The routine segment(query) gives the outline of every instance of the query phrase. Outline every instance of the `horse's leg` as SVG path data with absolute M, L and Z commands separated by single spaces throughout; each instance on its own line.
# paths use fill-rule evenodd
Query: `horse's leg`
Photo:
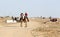
M 22 27 L 22 18 L 20 18 L 19 22 L 20 20 L 20 27 Z
M 25 23 L 25 27 L 27 27 L 27 20 Z
M 22 20 L 20 26 L 22 27 Z

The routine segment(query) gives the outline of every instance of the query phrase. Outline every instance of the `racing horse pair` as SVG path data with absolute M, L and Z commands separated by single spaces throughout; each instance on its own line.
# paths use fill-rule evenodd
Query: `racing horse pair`
M 20 22 L 21 22 L 20 26 L 22 27 L 22 23 L 24 22 L 25 23 L 25 27 L 27 27 L 27 22 L 29 22 L 28 15 L 27 13 L 23 14 L 22 12 L 20 15 Z

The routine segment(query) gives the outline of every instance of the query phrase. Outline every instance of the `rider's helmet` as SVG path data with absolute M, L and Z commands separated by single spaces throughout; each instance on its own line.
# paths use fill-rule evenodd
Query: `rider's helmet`
M 21 13 L 20 16 L 23 16 L 25 14 Z
M 25 16 L 28 16 L 27 12 L 26 14 L 25 12 Z

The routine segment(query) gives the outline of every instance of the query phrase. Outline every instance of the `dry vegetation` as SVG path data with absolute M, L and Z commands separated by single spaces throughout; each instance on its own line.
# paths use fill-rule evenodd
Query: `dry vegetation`
M 51 22 L 48 18 L 44 19 L 40 19 L 38 18 L 34 20 L 40 23 L 40 27 L 36 27 L 38 28 L 32 30 L 32 32 L 31 32 L 34 37 L 60 37 L 60 19 L 58 18 L 57 17 L 58 21 L 56 22 Z

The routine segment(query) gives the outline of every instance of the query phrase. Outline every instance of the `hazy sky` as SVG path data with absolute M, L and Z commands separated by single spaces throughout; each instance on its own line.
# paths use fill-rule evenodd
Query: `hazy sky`
M 18 15 L 22 12 L 25 13 L 23 12 L 28 12 L 29 16 L 47 16 L 60 17 L 60 0 L 0 0 L 0 16 L 20 16 Z

